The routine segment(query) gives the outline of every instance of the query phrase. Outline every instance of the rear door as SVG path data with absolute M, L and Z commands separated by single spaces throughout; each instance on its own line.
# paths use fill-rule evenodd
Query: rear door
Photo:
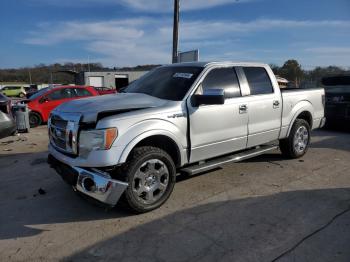
M 248 115 L 240 112 L 240 107 L 246 97 L 241 97 L 241 91 L 235 69 L 231 67 L 224 67 L 211 69 L 197 87 L 195 93 L 200 94 L 206 89 L 225 89 L 225 103 L 222 105 L 202 105 L 198 107 L 193 106 L 189 98 L 187 104 L 189 112 L 191 149 L 190 162 L 194 162 L 210 158 L 246 148 L 247 138 L 247 133 Z
M 247 101 L 247 110 L 249 118 L 248 125 L 248 140 L 247 147 L 251 147 L 270 142 L 279 138 L 279 135 L 281 126 L 282 104 L 282 100 L 280 90 L 272 84 L 271 77 L 272 71 L 268 72 L 265 67 L 256 67 L 250 66 L 241 68 L 245 77 L 243 80 L 249 87 L 250 91 L 250 95 L 246 97 Z

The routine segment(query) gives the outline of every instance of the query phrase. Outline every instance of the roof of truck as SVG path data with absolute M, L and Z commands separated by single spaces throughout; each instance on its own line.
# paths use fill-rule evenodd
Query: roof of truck
M 223 65 L 242 66 L 268 66 L 268 65 L 264 63 L 254 62 L 242 62 L 224 61 L 208 61 L 206 62 L 189 62 L 179 63 L 168 65 L 171 66 L 188 66 L 201 67 L 205 67 L 213 65 Z

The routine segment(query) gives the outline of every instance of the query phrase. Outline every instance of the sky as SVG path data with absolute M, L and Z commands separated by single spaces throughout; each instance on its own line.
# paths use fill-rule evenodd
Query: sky
M 171 62 L 172 38 L 173 0 L 0 0 L 0 68 L 14 68 L 44 64 L 72 62 L 100 62 L 106 66 L 112 67 L 133 66 L 141 64 L 165 64 Z M 289 59 L 297 59 L 304 69 L 311 69 L 317 66 L 333 65 L 350 68 L 350 0 L 180 0 L 180 33 L 179 47 L 180 51 L 199 49 L 201 61 L 254 61 L 280 65 Z

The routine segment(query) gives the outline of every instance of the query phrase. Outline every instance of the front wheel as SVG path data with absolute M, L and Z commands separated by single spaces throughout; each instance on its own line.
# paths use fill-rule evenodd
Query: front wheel
M 166 202 L 173 190 L 176 179 L 176 170 L 175 165 L 171 157 L 163 150 L 155 147 L 147 146 L 139 147 L 134 149 L 126 167 L 126 180 L 129 185 L 125 192 L 125 199 L 129 207 L 138 213 L 142 213 L 150 211 L 159 207 Z
M 293 125 L 289 135 L 286 139 L 280 140 L 280 149 L 283 155 L 284 155 L 290 158 L 299 158 L 303 156 L 307 151 L 309 146 L 310 140 L 310 128 L 309 123 L 302 119 L 297 119 Z
M 30 112 L 29 115 L 29 119 L 30 127 L 33 128 L 38 126 L 41 125 L 42 121 L 42 119 L 41 117 L 38 113 L 34 112 Z

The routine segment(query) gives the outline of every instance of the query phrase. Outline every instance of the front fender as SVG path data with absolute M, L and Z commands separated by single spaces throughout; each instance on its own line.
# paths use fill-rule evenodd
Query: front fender
M 121 155 L 120 156 L 118 163 L 121 164 L 121 163 L 125 163 L 130 153 L 137 144 L 143 140 L 149 137 L 159 135 L 168 137 L 169 138 L 176 144 L 179 150 L 181 161 L 180 165 L 183 165 L 186 161 L 186 149 L 182 144 L 177 136 L 167 130 L 161 129 L 155 129 L 153 130 L 149 130 L 140 134 L 130 141 L 124 149 Z

